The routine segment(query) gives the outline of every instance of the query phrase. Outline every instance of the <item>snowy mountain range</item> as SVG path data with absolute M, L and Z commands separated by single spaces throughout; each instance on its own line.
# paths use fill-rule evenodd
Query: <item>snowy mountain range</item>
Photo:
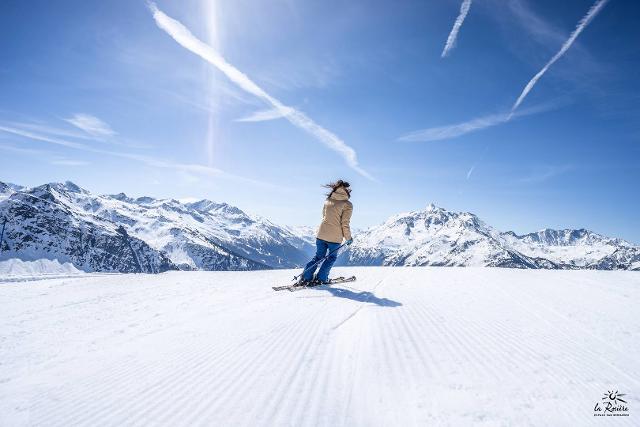
M 431 204 L 424 210 L 398 214 L 380 225 L 372 227 L 356 236 L 350 250 L 340 257 L 339 263 L 345 265 L 421 266 L 484 266 L 522 268 L 572 269 L 612 269 L 640 270 L 640 248 L 620 239 L 609 238 L 587 230 L 556 230 L 548 229 L 520 236 L 512 232 L 501 232 L 483 222 L 474 214 L 462 212 L 451 212 Z
M 47 184 L 32 188 L 0 183 L 0 219 L 7 218 L 0 259 L 18 258 L 23 260 L 56 259 L 61 262 L 70 262 L 83 271 L 145 272 L 159 272 L 174 269 L 228 270 L 248 270 L 296 267 L 307 261 L 311 248 L 308 236 L 295 234 L 296 228 L 282 228 L 262 218 L 248 215 L 236 207 L 207 200 L 185 203 L 171 199 L 157 199 L 149 197 L 131 198 L 122 193 L 114 195 L 95 195 L 70 182 Z
M 314 249 L 315 231 L 312 227 L 279 226 L 263 218 L 248 214 L 233 206 L 208 200 L 189 202 L 148 197 L 132 198 L 122 193 L 114 195 L 95 195 L 70 182 L 52 183 L 30 188 L 0 182 L 0 226 L 6 220 L 0 248 L 0 260 L 17 259 L 29 261 L 47 259 L 68 263 L 83 271 L 128 272 L 160 272 L 170 270 L 248 270 L 301 267 L 310 257 Z M 606 237 L 587 230 L 545 230 L 523 235 L 496 230 L 471 213 L 451 212 L 430 204 L 425 210 L 395 215 L 380 225 L 355 233 L 354 244 L 340 256 L 338 263 L 344 265 L 423 266 L 486 266 L 518 268 L 640 270 L 640 247 L 620 239 Z

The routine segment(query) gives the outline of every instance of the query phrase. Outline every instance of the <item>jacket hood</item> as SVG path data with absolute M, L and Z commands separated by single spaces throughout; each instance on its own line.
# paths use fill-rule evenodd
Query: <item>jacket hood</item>
M 334 191 L 331 195 L 330 198 L 336 200 L 348 200 L 349 196 L 345 188 L 344 187 L 340 187 Z

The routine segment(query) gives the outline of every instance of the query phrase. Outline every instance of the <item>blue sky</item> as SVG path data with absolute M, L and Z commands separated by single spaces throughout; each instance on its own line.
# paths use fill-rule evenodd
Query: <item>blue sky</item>
M 319 219 L 324 182 L 341 177 L 353 183 L 354 226 L 375 225 L 395 213 L 424 208 L 430 201 L 448 209 L 470 211 L 500 229 L 527 232 L 546 227 L 583 227 L 640 243 L 639 191 L 640 173 L 640 28 L 634 23 L 640 9 L 638 2 L 610 0 L 597 9 L 572 44 L 549 66 L 514 111 L 513 106 L 527 84 L 560 50 L 596 1 L 474 0 L 458 28 L 456 42 L 443 58 L 443 50 L 461 10 L 462 1 L 246 1 L 156 1 L 156 10 L 143 1 L 7 1 L 0 4 L 0 180 L 26 185 L 71 180 L 94 192 L 181 198 L 206 198 L 227 202 L 280 223 L 315 225 Z

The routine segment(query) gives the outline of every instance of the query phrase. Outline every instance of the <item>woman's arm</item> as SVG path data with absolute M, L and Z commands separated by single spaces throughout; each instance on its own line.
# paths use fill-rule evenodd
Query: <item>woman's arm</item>
M 342 213 L 341 217 L 341 221 L 342 233 L 345 240 L 350 240 L 352 239 L 350 227 L 350 221 L 353 211 L 353 207 L 351 203 L 347 202 Z

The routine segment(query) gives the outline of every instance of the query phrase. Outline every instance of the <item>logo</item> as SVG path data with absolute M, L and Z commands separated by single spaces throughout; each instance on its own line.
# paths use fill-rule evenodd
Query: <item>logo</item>
M 625 399 L 625 394 L 617 391 L 608 391 L 602 394 L 601 402 L 596 402 L 594 409 L 594 416 L 629 416 L 628 402 Z

